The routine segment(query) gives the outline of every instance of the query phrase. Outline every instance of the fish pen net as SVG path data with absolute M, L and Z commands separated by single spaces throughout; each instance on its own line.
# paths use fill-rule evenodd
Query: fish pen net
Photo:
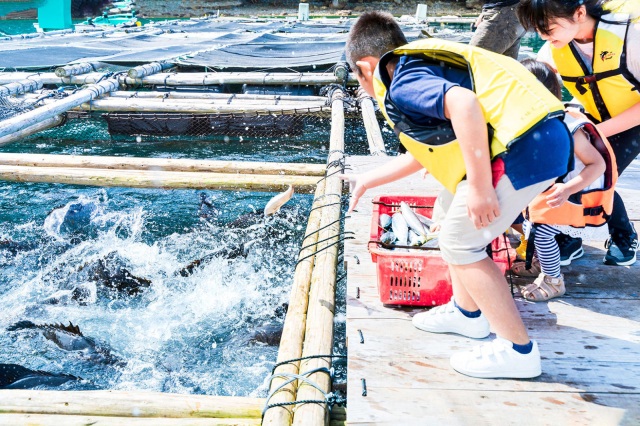
M 260 138 L 267 138 L 285 136 L 298 136 L 304 133 L 309 127 L 328 126 L 330 122 L 330 108 L 301 108 L 294 110 L 272 112 L 267 112 L 203 114 L 139 112 L 113 112 L 101 114 L 107 124 L 109 133 L 113 136 L 179 136 L 183 135 L 194 136 L 218 136 Z

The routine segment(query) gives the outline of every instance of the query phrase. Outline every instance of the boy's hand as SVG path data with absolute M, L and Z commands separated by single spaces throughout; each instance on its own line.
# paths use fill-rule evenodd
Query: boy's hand
M 364 183 L 365 179 L 361 175 L 347 174 L 341 174 L 337 176 L 344 181 L 349 182 L 349 188 L 351 196 L 348 213 L 352 212 L 355 208 L 361 196 L 365 193 L 367 189 Z
M 484 188 L 475 188 L 472 186 L 469 191 L 467 203 L 469 217 L 474 224 L 477 230 L 489 226 L 500 214 L 500 209 L 495 189 L 491 186 Z
M 571 194 L 569 192 L 566 185 L 562 183 L 555 183 L 551 189 L 551 193 L 546 196 L 547 203 L 550 207 L 555 208 L 559 207 L 566 202 Z

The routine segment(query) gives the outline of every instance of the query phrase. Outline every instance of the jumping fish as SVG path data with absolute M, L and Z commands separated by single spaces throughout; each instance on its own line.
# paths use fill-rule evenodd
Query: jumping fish
M 269 200 L 264 208 L 264 217 L 269 216 L 274 214 L 287 202 L 291 199 L 294 193 L 294 189 L 291 184 L 287 190 L 273 197 Z
M 396 212 L 392 217 L 392 230 L 398 241 L 398 245 L 407 245 L 408 239 L 408 233 L 409 229 L 408 225 L 403 216 L 401 212 Z
M 417 216 L 406 202 L 402 201 L 400 204 L 400 210 L 404 219 L 405 219 L 406 223 L 410 229 L 420 236 L 424 238 L 428 238 L 428 230 L 425 230 L 423 225 Z

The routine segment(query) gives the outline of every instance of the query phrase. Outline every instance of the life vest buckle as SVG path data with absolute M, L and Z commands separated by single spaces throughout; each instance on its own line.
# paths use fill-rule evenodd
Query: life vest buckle
M 584 208 L 583 212 L 584 216 L 600 216 L 603 212 L 604 210 L 602 206 L 595 206 L 597 207 Z
M 582 76 L 578 78 L 576 84 L 576 88 L 581 95 L 583 95 L 589 90 L 583 86 L 587 84 L 592 84 L 597 82 L 597 77 L 594 73 L 590 75 Z

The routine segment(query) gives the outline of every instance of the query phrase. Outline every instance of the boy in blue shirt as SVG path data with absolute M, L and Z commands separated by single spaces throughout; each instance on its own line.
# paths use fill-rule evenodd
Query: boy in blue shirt
M 402 32 L 392 16 L 382 12 L 370 12 L 362 15 L 351 29 L 346 45 L 347 58 L 361 85 L 370 95 L 375 96 L 382 111 L 407 151 L 382 167 L 362 174 L 342 176 L 350 183 L 352 197 L 349 209 L 353 210 L 365 190 L 411 175 L 424 167 L 446 188 L 440 198 L 446 213 L 441 223 L 440 246 L 443 258 L 449 264 L 454 296 L 449 304 L 413 316 L 413 323 L 417 328 L 434 333 L 454 333 L 473 338 L 486 338 L 492 329 L 498 337 L 481 349 L 452 354 L 451 365 L 456 371 L 470 376 L 486 378 L 531 378 L 541 374 L 540 354 L 536 343 L 530 339 L 511 296 L 508 284 L 498 268 L 487 256 L 485 247 L 506 229 L 533 198 L 548 187 L 571 167 L 571 138 L 561 119 L 563 106 L 516 61 L 482 49 L 436 39 L 420 40 L 408 45 Z

